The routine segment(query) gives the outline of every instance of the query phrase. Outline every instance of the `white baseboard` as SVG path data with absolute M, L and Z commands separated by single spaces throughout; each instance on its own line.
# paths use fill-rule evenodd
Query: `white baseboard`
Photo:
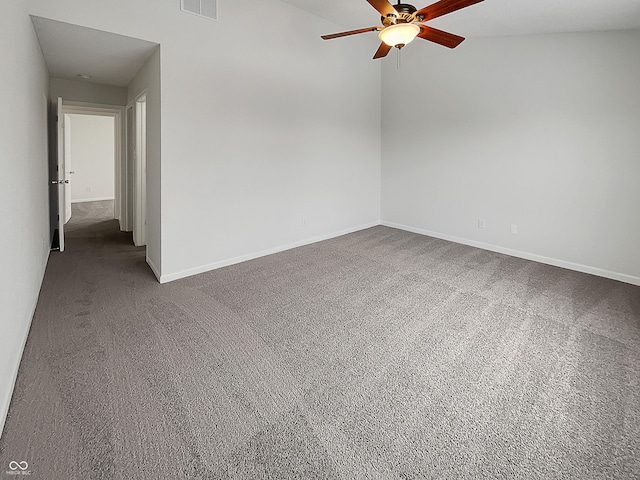
M 379 221 L 364 225 L 306 239 L 266 250 L 229 259 L 175 273 L 160 276 L 160 283 L 166 283 L 220 268 L 251 260 L 280 252 L 326 240 L 369 228 L 380 225 Z
M 389 227 L 420 234 L 453 242 L 483 249 L 541 263 L 602 277 L 640 286 L 640 277 L 630 275 L 606 270 L 596 267 L 589 266 L 521 251 L 449 235 L 408 226 L 391 222 L 383 221 L 381 224 Z
M 4 430 L 5 423 L 18 376 L 19 369 L 26 345 L 31 326 L 38 302 L 50 253 L 50 249 L 47 248 L 47 255 L 43 266 L 38 289 L 38 293 L 32 306 L 29 319 L 28 321 L 21 340 L 18 360 L 15 364 L 12 375 L 8 396 L 0 400 L 0 436 Z
M 71 201 L 72 204 L 79 203 L 84 203 L 100 201 L 114 200 L 114 197 L 97 197 L 97 198 L 77 199 Z

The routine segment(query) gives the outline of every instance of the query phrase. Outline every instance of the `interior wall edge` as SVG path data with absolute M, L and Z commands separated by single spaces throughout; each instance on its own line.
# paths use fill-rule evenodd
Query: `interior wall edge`
M 323 241 L 370 228 L 381 225 L 379 221 L 375 221 L 369 223 L 335 232 L 330 233 L 317 236 L 261 251 L 240 256 L 197 267 L 191 268 L 186 270 L 159 276 L 160 283 L 167 283 L 184 278 L 240 263 L 274 254 Z
M 158 281 L 162 284 L 160 270 L 155 264 L 148 254 L 147 254 L 145 259 L 147 264 L 150 268 Z
M 580 272 L 619 281 L 630 284 L 640 286 L 640 277 L 607 270 L 597 267 L 570 262 L 565 260 L 548 257 L 529 252 L 522 251 L 491 244 L 468 239 L 396 223 L 382 220 L 381 225 L 448 241 L 498 253 L 505 254 L 510 256 Z

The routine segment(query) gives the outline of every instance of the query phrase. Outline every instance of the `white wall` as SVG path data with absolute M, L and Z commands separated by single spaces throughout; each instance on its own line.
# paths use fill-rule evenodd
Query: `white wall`
M 48 77 L 35 33 L 24 2 L 6 2 L 0 16 L 0 56 L 2 63 L 0 70 L 0 84 L 6 95 L 2 96 L 5 113 L 0 118 L 0 162 L 7 179 L 0 190 L 0 212 L 5 226 L 0 249 L 0 303 L 2 310 L 0 325 L 0 430 L 3 428 L 21 355 L 35 307 L 49 251 L 49 218 L 47 144 L 47 105 Z
M 31 12 L 35 15 L 148 40 L 161 44 L 160 54 L 162 95 L 161 164 L 158 171 L 148 172 L 149 187 L 162 193 L 161 216 L 155 228 L 161 228 L 162 248 L 160 270 L 165 281 L 240 259 L 380 222 L 380 65 L 370 59 L 377 45 L 374 39 L 354 37 L 344 42 L 322 42 L 320 35 L 341 28 L 278 1 L 220 2 L 219 21 L 206 20 L 179 11 L 179 2 L 143 0 L 86 1 L 62 0 L 31 0 Z M 242 37 L 237 37 L 238 19 L 242 17 Z M 145 21 L 153 11 L 153 21 Z
M 161 202 L 160 189 L 161 167 L 161 141 L 162 137 L 161 126 L 161 87 L 160 48 L 157 48 L 133 79 L 128 89 L 128 103 L 134 102 L 139 95 L 146 91 L 147 127 L 147 142 L 146 149 L 147 157 L 146 161 L 147 165 L 146 240 L 146 261 L 160 280 L 162 267 L 161 248 Z
M 162 41 L 163 161 L 163 277 L 170 279 L 296 243 L 379 223 L 380 141 L 380 66 L 371 60 L 377 43 L 356 36 L 340 43 L 322 42 L 319 35 L 342 28 L 279 2 L 250 1 L 246 3 L 227 2 L 221 5 L 218 24 L 187 15 L 175 17 L 180 29 L 190 30 L 189 41 Z M 252 12 L 242 38 L 227 48 L 225 39 L 236 31 L 237 20 L 248 11 Z M 218 46 L 203 55 L 203 45 Z
M 640 32 L 626 32 L 469 39 L 454 51 L 424 42 L 406 47 L 400 71 L 390 60 L 383 69 L 382 218 L 386 223 L 619 279 L 634 283 L 640 282 L 640 256 L 637 244 L 640 238 L 640 90 L 637 83 L 640 76 Z M 485 218 L 486 230 L 478 229 L 478 218 Z M 518 235 L 510 234 L 510 224 L 518 224 Z
M 71 177 L 71 203 L 111 199 L 114 199 L 115 181 L 115 122 L 114 117 L 89 115 L 67 114 L 68 122 L 65 126 L 69 132 L 70 143 L 69 149 L 71 164 L 70 168 L 74 173 Z
M 64 79 L 50 78 L 50 97 L 55 98 L 62 97 L 64 101 L 69 102 L 67 101 L 90 103 L 122 106 L 126 105 L 127 95 L 127 89 L 125 88 L 96 84 L 85 81 L 70 80 Z

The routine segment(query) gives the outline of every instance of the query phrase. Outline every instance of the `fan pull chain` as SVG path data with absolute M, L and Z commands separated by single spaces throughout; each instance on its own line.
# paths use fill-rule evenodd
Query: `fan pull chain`
M 397 57 L 397 69 L 400 69 L 401 67 L 401 48 L 398 48 Z

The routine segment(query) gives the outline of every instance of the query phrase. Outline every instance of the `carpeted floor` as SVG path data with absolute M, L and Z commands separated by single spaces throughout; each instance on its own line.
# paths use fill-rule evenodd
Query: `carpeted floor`
M 108 203 L 77 205 L 68 230 L 66 253 L 51 256 L 0 446 L 0 478 L 11 461 L 28 461 L 32 478 L 61 479 L 279 479 L 300 478 L 319 479 L 640 478 L 640 288 L 384 227 L 374 228 L 160 286 L 144 262 L 144 250 L 132 246 L 130 235 L 119 233 Z

